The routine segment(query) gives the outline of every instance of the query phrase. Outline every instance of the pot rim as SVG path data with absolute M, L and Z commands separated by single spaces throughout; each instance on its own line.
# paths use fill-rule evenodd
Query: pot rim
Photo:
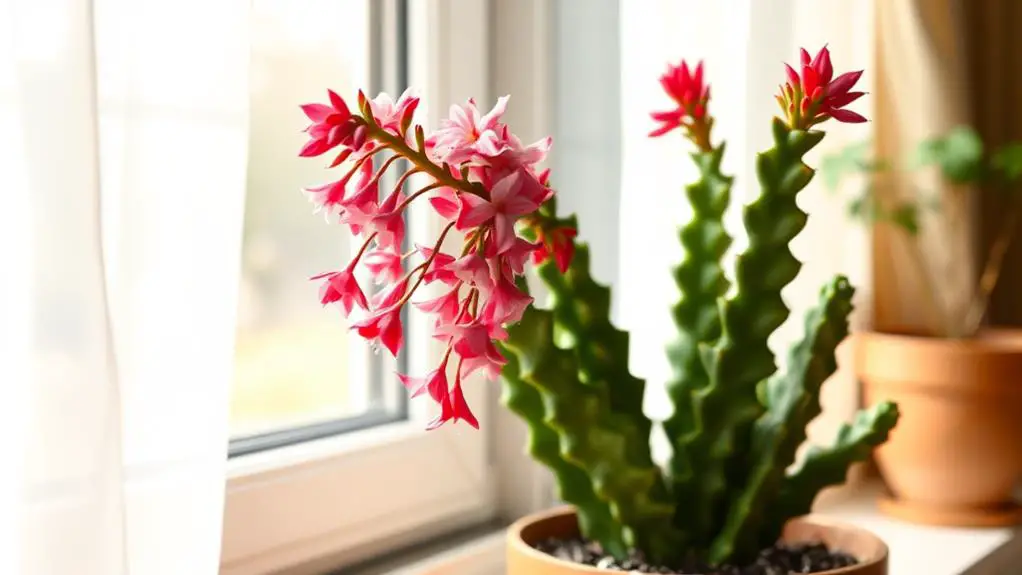
M 1022 354 L 1022 328 L 999 327 L 982 329 L 975 337 L 965 338 L 953 338 L 915 333 L 910 330 L 882 330 L 864 329 L 853 332 L 851 336 L 867 344 L 909 346 L 921 351 L 927 350 L 937 353 L 963 353 L 971 355 L 987 355 Z
M 523 516 L 507 528 L 507 545 L 516 552 L 536 560 L 572 569 L 579 574 L 608 575 L 615 573 L 625 574 L 629 571 L 611 571 L 560 559 L 536 549 L 526 542 L 522 536 L 522 531 L 528 527 L 542 522 L 559 519 L 566 515 L 575 515 L 575 508 L 571 505 L 564 505 Z M 805 525 L 837 530 L 870 540 L 878 551 L 873 557 L 855 557 L 860 562 L 855 565 L 816 573 L 813 575 L 854 575 L 860 573 L 879 573 L 882 565 L 886 565 L 889 554 L 889 548 L 881 538 L 870 531 L 842 521 L 816 514 L 809 514 L 789 520 L 786 532 L 793 525 Z

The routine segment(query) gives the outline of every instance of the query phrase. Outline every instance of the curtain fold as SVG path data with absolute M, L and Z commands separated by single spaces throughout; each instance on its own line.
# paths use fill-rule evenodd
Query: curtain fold
M 874 232 L 873 269 L 876 286 L 876 306 L 872 324 L 876 329 L 942 333 L 956 320 L 960 323 L 974 289 L 976 275 L 975 238 L 976 191 L 964 186 L 951 186 L 943 183 L 935 170 L 912 173 L 891 173 L 877 181 L 878 189 L 893 198 L 918 199 L 920 192 L 933 195 L 941 202 L 940 211 L 927 210 L 922 216 L 918 241 L 889 226 L 878 226 Z M 952 0 L 908 0 L 896 3 L 879 0 L 875 3 L 877 36 L 876 67 L 878 74 L 874 97 L 877 108 L 875 148 L 878 155 L 903 161 L 919 142 L 961 124 L 971 123 L 968 107 L 969 89 L 966 61 L 963 3 Z M 923 282 L 935 282 L 937 301 L 926 296 L 930 291 Z M 916 240 L 921 251 L 913 252 L 912 242 Z
M 709 107 L 715 118 L 713 141 L 728 141 L 722 170 L 735 176 L 731 208 L 724 223 L 735 240 L 727 257 L 728 267 L 746 244 L 741 227 L 741 208 L 759 193 L 754 167 L 756 153 L 771 147 L 770 120 L 780 112 L 773 97 L 784 80 L 783 62 L 797 62 L 800 46 L 814 52 L 828 44 L 838 70 L 865 69 L 861 84 L 867 92 L 877 76 L 873 64 L 872 11 L 868 3 L 823 3 L 804 0 L 713 2 L 662 0 L 621 4 L 622 75 L 623 159 L 619 296 L 622 324 L 632 332 L 631 361 L 633 372 L 648 379 L 647 412 L 658 418 L 668 415 L 671 408 L 662 387 L 670 373 L 664 350 L 675 329 L 667 311 L 679 295 L 668 270 L 682 258 L 676 230 L 691 216 L 682 187 L 697 176 L 688 158 L 689 144 L 678 135 L 652 140 L 645 137 L 652 125 L 648 113 L 669 105 L 657 80 L 669 62 L 704 60 L 713 95 Z M 798 203 L 812 215 L 806 228 L 791 247 L 803 264 L 800 275 L 782 294 L 793 313 L 769 342 L 782 362 L 785 348 L 801 335 L 802 315 L 815 302 L 821 285 L 836 273 L 847 274 L 858 290 L 853 325 L 860 325 L 871 309 L 869 237 L 867 231 L 848 218 L 843 200 L 830 195 L 817 180 L 803 192 Z M 823 390 L 824 415 L 811 425 L 810 438 L 824 440 L 858 408 L 857 387 L 849 371 L 848 346 L 841 347 L 840 370 Z M 817 167 L 822 154 L 871 136 L 873 124 L 841 125 L 832 122 L 824 127 L 829 135 L 807 161 Z M 869 95 L 852 105 L 855 110 L 871 118 L 873 111 Z
M 240 0 L 213 3 L 112 0 L 0 0 L 0 172 L 3 178 L 0 218 L 0 380 L 10 392 L 2 406 L 3 443 L 11 456 L 0 489 L 1 533 L 0 572 L 22 575 L 199 575 L 217 573 L 227 439 L 227 402 L 232 360 L 247 143 L 248 3 Z

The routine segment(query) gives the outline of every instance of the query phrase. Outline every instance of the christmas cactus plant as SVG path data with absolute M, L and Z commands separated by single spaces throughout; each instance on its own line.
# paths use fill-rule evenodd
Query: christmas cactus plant
M 588 247 L 576 238 L 577 219 L 559 214 L 548 172 L 537 170 L 552 145 L 549 137 L 525 146 L 502 120 L 507 97 L 483 114 L 473 100 L 453 107 L 430 135 L 413 119 L 419 100 L 406 92 L 396 102 L 384 94 L 370 100 L 360 92 L 354 109 L 332 91 L 328 102 L 302 106 L 311 123 L 301 156 L 332 155 L 331 168 L 344 166 L 340 180 L 307 190 L 312 201 L 362 240 L 356 256 L 341 270 L 318 276 L 322 304 L 338 303 L 359 335 L 397 354 L 402 345 L 402 310 L 410 304 L 432 317 L 433 334 L 447 349 L 434 369 L 424 374 L 399 374 L 412 397 L 426 396 L 439 406 L 430 429 L 458 420 L 479 427 L 462 390 L 473 373 L 503 381 L 503 403 L 528 424 L 530 456 L 553 470 L 560 498 L 576 507 L 581 534 L 615 558 L 637 553 L 661 564 L 743 562 L 776 541 L 787 519 L 807 513 L 819 490 L 843 481 L 848 467 L 886 439 L 899 414 L 889 402 L 859 413 L 828 446 L 812 448 L 796 463 L 796 450 L 806 438 L 805 426 L 820 412 L 820 386 L 836 370 L 835 349 L 847 334 L 854 288 L 841 276 L 821 288 L 818 304 L 805 315 L 803 337 L 789 350 L 785 370 L 779 372 L 766 340 L 790 314 L 780 294 L 801 268 L 787 246 L 807 222 L 795 199 L 815 174 L 802 160 L 825 136 L 818 126 L 828 120 L 858 122 L 866 119 L 844 107 L 863 94 L 851 90 L 862 72 L 834 75 L 826 47 L 813 58 L 802 50 L 800 71 L 790 67 L 777 99 L 783 112 L 770 125 L 774 146 L 757 156 L 760 196 L 743 209 L 748 245 L 737 257 L 731 287 L 721 261 L 731 242 L 721 220 L 729 204 L 732 179 L 721 171 L 724 143 L 714 143 L 709 91 L 701 65 L 670 67 L 660 82 L 677 105 L 670 111 L 654 113 L 656 138 L 678 129 L 691 143 L 700 178 L 685 189 L 694 215 L 678 234 L 686 256 L 673 271 L 681 296 L 672 311 L 679 332 L 668 352 L 675 371 L 668 388 L 675 410 L 663 424 L 674 450 L 666 466 L 655 464 L 650 449 L 651 420 L 642 412 L 644 381 L 628 372 L 629 335 L 610 322 L 610 288 L 592 279 Z M 405 250 L 404 210 L 414 202 L 428 202 L 445 224 L 434 243 Z M 551 294 L 542 306 L 530 296 L 524 278 L 532 267 Z M 405 166 L 394 187 L 381 194 L 380 177 L 395 166 Z M 369 298 L 356 276 L 361 266 L 378 286 Z M 408 193 L 405 185 L 415 174 L 426 181 Z

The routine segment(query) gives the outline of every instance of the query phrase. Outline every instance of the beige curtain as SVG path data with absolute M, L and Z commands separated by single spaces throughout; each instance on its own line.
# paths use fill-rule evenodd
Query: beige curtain
M 906 159 L 906 155 L 920 140 L 940 133 L 956 125 L 971 122 L 965 40 L 964 6 L 987 3 L 950 0 L 875 0 L 877 50 L 876 55 L 875 115 L 877 153 L 882 157 Z M 974 190 L 943 185 L 935 172 L 906 174 L 893 172 L 876 181 L 877 189 L 889 200 L 916 198 L 922 192 L 936 195 L 942 203 L 939 213 L 925 212 L 921 222 L 921 234 L 915 242 L 901 230 L 883 224 L 875 228 L 873 258 L 875 305 L 872 324 L 875 329 L 931 333 L 945 331 L 962 313 L 973 291 L 976 270 L 974 236 L 976 232 Z M 926 287 L 935 283 L 938 289 Z

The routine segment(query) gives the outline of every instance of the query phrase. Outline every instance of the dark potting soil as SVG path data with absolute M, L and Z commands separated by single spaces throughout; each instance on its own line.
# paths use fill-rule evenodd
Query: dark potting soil
M 637 553 L 620 562 L 605 554 L 597 543 L 576 539 L 549 539 L 536 545 L 537 549 L 563 560 L 611 570 L 619 570 L 626 573 L 681 575 L 788 575 L 792 573 L 816 573 L 857 564 L 855 557 L 839 552 L 832 552 L 823 544 L 792 546 L 778 545 L 762 550 L 754 562 L 744 566 L 724 565 L 713 568 L 698 564 L 672 567 L 649 564 Z

